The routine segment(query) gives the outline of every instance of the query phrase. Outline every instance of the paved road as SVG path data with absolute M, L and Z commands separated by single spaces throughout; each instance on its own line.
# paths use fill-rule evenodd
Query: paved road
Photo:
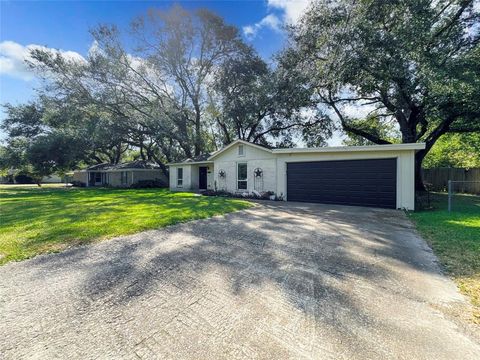
M 79 359 L 100 358 L 153 359 L 157 358 L 206 359 L 305 358 L 334 359 L 478 359 L 480 346 L 473 333 L 451 314 L 468 305 L 450 280 L 442 276 L 429 249 L 416 234 L 403 214 L 398 211 L 291 203 L 263 203 L 250 210 L 146 232 L 0 267 L 0 359 L 51 358 Z

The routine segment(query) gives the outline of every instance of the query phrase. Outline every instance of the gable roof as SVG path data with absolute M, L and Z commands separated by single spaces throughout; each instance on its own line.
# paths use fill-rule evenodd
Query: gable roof
M 208 160 L 211 155 L 211 153 L 204 153 L 206 154 L 202 154 L 192 157 L 193 158 L 188 158 L 180 162 L 184 163 L 188 163 L 204 162 Z
M 243 144 L 245 145 L 254 147 L 267 152 L 272 153 L 272 148 L 269 147 L 265 145 L 256 144 L 246 141 L 238 139 L 234 141 L 228 145 L 212 154 L 209 158 L 208 160 L 212 160 L 220 154 L 234 146 L 238 144 Z

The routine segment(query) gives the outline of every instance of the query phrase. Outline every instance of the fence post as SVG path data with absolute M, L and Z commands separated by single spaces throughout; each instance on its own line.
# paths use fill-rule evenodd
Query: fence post
M 451 205 L 452 189 L 452 181 L 450 180 L 448 180 L 448 212 L 451 212 Z

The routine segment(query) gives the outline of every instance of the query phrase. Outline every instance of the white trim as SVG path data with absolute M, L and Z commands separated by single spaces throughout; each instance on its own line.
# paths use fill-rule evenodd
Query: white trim
M 272 150 L 273 153 L 318 153 L 341 152 L 357 152 L 380 151 L 391 151 L 414 150 L 420 150 L 425 149 L 425 143 L 411 143 L 407 144 L 398 144 L 378 145 L 356 146 L 340 146 L 332 147 L 310 148 L 299 148 L 277 149 Z
M 272 150 L 266 148 L 259 145 L 254 144 L 243 140 L 236 140 L 225 147 L 216 152 L 209 157 L 208 160 L 210 161 L 216 157 L 220 154 L 229 149 L 235 145 L 240 143 L 246 145 L 251 146 L 256 148 L 267 152 L 272 153 Z
M 99 172 L 106 173 L 128 171 L 161 171 L 161 169 L 143 169 L 129 168 L 125 168 L 123 169 L 119 169 L 101 170 L 76 170 L 73 172 Z
M 166 164 L 166 166 L 178 166 L 183 165 L 181 166 L 192 165 L 203 165 L 203 164 L 207 165 L 215 163 L 212 161 L 193 162 L 190 162 L 186 161 L 188 162 L 184 162 L 170 163 Z
M 209 157 L 207 161 L 197 162 L 180 162 L 167 164 L 167 166 L 188 165 L 192 165 L 209 164 L 213 163 L 213 159 L 222 153 L 235 145 L 240 143 L 244 145 L 251 146 L 264 151 L 275 154 L 302 153 L 324 153 L 347 152 L 361 152 L 384 151 L 420 150 L 425 149 L 425 143 L 392 144 L 380 145 L 352 146 L 343 146 L 312 148 L 296 148 L 274 149 L 270 149 L 242 140 L 236 140 L 225 147 L 215 152 Z M 245 156 L 245 147 L 244 150 L 244 155 L 236 155 L 240 157 Z
M 183 188 L 184 180 L 184 168 L 182 167 L 178 167 L 176 170 L 176 187 L 179 188 Z M 181 178 L 179 178 L 178 174 L 180 169 L 182 174 Z M 181 180 L 181 185 L 179 185 L 179 180 Z
M 248 191 L 248 162 L 244 161 L 239 161 L 237 162 L 236 163 L 236 190 L 239 191 Z M 246 176 L 245 180 L 239 180 L 238 175 L 238 166 L 241 164 L 243 164 L 247 166 Z M 240 181 L 245 182 L 246 184 L 246 188 L 244 189 L 240 189 L 238 186 L 238 182 Z

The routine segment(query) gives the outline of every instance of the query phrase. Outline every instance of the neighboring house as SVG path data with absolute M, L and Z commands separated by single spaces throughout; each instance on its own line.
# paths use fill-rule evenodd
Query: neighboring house
M 392 208 L 414 209 L 415 199 L 414 176 L 415 154 L 417 150 L 424 149 L 425 145 L 420 143 L 406 144 L 309 148 L 272 149 L 238 139 L 222 149 L 211 154 L 204 155 L 178 163 L 169 163 L 170 189 L 175 191 L 186 190 L 196 191 L 210 189 L 235 193 L 272 191 L 280 198 L 290 201 L 312 202 Z
M 47 176 L 43 177 L 41 182 L 44 183 L 62 183 L 63 181 L 62 177 L 56 174 L 54 174 Z
M 99 186 L 128 187 L 141 181 L 148 180 L 159 180 L 168 185 L 168 179 L 158 165 L 148 162 L 139 160 L 131 162 L 112 165 L 114 164 L 104 163 L 91 166 L 84 170 L 78 170 L 74 172 L 72 181 L 77 181 L 83 183 L 88 187 Z

